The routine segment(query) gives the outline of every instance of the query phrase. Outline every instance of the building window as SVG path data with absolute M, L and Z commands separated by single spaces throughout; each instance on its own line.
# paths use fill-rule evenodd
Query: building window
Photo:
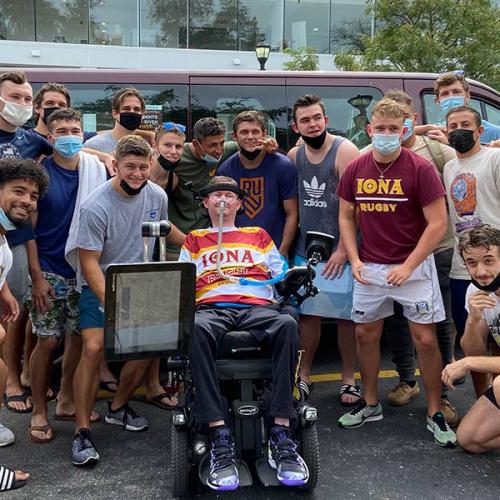
M 187 22 L 188 4 L 187 0 L 141 0 L 140 9 L 140 22 L 141 26 L 140 41 L 140 46 L 153 47 L 186 48 L 187 44 Z
M 189 23 L 189 37 L 188 48 L 200 49 L 237 50 L 237 0 L 214 0 L 211 4 L 211 8 L 206 8 L 205 3 L 201 0 L 190 0 Z
M 63 43 L 88 44 L 89 10 L 88 0 L 84 0 L 77 2 L 70 2 L 63 0 L 35 0 L 36 14 L 36 41 Z
M 25 0 L 21 2 L 13 0 L 0 0 L 0 40 L 15 40 L 30 41 L 35 40 L 34 5 L 34 0 Z
M 265 41 L 271 45 L 271 50 L 276 51 L 280 51 L 282 47 L 283 33 L 283 0 L 239 0 L 238 5 L 238 16 L 239 50 L 253 51 L 258 42 Z
M 371 16 L 366 13 L 367 6 L 371 3 L 371 0 L 332 0 L 331 11 L 331 21 L 330 42 L 331 52 L 336 53 L 340 51 L 349 51 L 362 48 L 361 41 L 362 36 L 371 36 L 372 25 Z
M 329 53 L 329 30 L 330 8 L 330 0 L 301 0 L 300 3 L 295 0 L 285 0 L 285 31 L 284 48 L 314 47 L 318 53 Z
M 138 33 L 139 15 L 137 7 L 137 2 L 128 0 L 124 5 L 123 0 L 93 0 L 91 3 L 90 16 L 90 25 L 91 43 L 98 45 L 138 46 Z

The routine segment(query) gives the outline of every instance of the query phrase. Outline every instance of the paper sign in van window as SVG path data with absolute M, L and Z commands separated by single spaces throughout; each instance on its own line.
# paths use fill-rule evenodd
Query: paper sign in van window
M 142 130 L 150 131 L 154 131 L 160 125 L 162 121 L 162 105 L 146 105 L 146 110 L 142 120 L 141 126 L 139 128 Z

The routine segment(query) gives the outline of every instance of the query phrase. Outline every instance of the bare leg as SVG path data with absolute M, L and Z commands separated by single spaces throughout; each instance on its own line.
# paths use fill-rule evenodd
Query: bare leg
M 104 354 L 99 365 L 100 382 L 107 383 L 109 384 L 114 392 L 117 389 L 118 385 L 117 379 L 114 375 L 110 370 L 106 359 Z
M 357 345 L 355 329 L 355 325 L 352 321 L 338 320 L 337 323 L 337 340 L 342 366 L 342 383 L 345 384 L 355 385 L 354 375 L 356 364 Z M 355 403 L 358 399 L 355 395 L 344 394 L 341 400 L 345 403 Z
M 153 362 L 152 360 L 135 360 L 126 362 L 121 371 L 120 376 L 120 380 L 118 390 L 113 399 L 110 407 L 112 411 L 115 411 L 127 404 L 134 391 L 139 385 L 142 379 Z
M 412 337 L 418 356 L 420 370 L 424 384 L 428 406 L 428 415 L 431 416 L 440 411 L 441 405 L 441 389 L 442 385 L 441 378 L 441 372 L 443 368 L 443 363 L 437 340 L 435 324 L 420 324 L 408 321 Z
M 150 400 L 163 393 L 166 393 L 160 382 L 160 359 L 155 359 L 150 366 L 147 371 L 146 377 L 147 381 L 146 386 L 146 399 Z M 171 397 L 165 397 L 160 400 L 161 403 L 167 406 L 174 406 L 178 404 L 178 399 L 175 395 Z
M 33 334 L 31 320 L 27 319 L 26 328 L 24 334 L 24 345 L 23 362 L 23 366 L 21 376 L 21 384 L 27 387 L 31 387 L 30 376 L 30 362 L 32 353 L 36 345 L 37 341 L 37 337 Z
M 65 335 L 65 340 L 64 353 L 62 363 L 62 370 L 61 387 L 58 396 L 58 400 L 56 408 L 56 414 L 70 414 L 74 413 L 74 406 L 73 381 L 75 372 L 81 357 L 82 341 L 81 336 L 67 333 Z
M 464 352 L 465 356 L 482 356 L 487 355 L 487 337 L 476 337 L 472 338 L 470 337 L 462 337 L 461 342 L 461 346 Z M 485 392 L 488 387 L 489 381 L 489 374 L 477 372 L 470 372 L 476 394 L 478 398 Z
M 301 379 L 310 384 L 310 373 L 314 357 L 320 340 L 321 330 L 321 317 L 305 315 L 300 317 L 300 337 L 301 347 L 304 351 L 301 362 L 300 375 Z
M 375 405 L 379 402 L 378 391 L 378 375 L 380 367 L 380 341 L 384 320 L 382 319 L 370 323 L 356 324 L 356 335 L 359 347 L 359 353 L 358 358 L 360 366 L 364 390 L 364 397 L 368 405 Z
M 1 357 L 0 360 L 0 388 L 1 394 L 4 394 L 6 386 L 8 374 L 8 369 L 5 363 Z M 6 333 L 3 327 L 0 324 L 0 348 L 4 347 L 4 343 L 6 338 Z M 1 402 L 0 407 L 1 409 Z
M 73 387 L 76 418 L 76 432 L 82 428 L 86 428 L 90 429 L 90 414 L 96 395 L 96 381 L 99 374 L 99 367 L 104 350 L 104 333 L 102 328 L 90 328 L 81 330 L 82 340 L 82 350 L 81 357 L 75 372 L 73 380 Z
M 31 358 L 30 369 L 31 388 L 32 392 L 33 410 L 31 421 L 31 426 L 43 426 L 48 424 L 47 403 L 46 395 L 49 384 L 53 352 L 57 345 L 57 338 L 54 336 L 45 338 L 39 337 Z M 32 435 L 37 438 L 42 439 L 49 439 L 52 435 L 52 429 L 46 433 L 39 431 L 33 431 Z

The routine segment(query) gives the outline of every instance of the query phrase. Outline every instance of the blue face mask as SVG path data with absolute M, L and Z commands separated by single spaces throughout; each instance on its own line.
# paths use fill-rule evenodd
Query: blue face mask
M 5 231 L 9 231 L 17 229 L 17 226 L 8 218 L 3 209 L 0 208 L 0 224 Z
M 440 100 L 440 106 L 445 116 L 450 111 L 455 108 L 460 107 L 465 105 L 465 97 L 463 96 L 453 96 L 455 97 L 451 97 L 445 98 Z
M 66 158 L 70 158 L 74 156 L 79 153 L 83 146 L 83 142 L 81 137 L 70 135 L 65 136 L 60 136 L 55 139 L 54 148 L 60 155 Z
M 209 165 L 216 165 L 219 163 L 219 159 L 216 158 L 208 154 L 205 154 L 202 158 L 203 162 L 204 161 Z
M 401 140 L 403 143 L 407 140 L 412 136 L 414 131 L 414 127 L 413 120 L 409 118 L 405 120 L 404 125 L 407 129 L 407 131 L 402 135 Z
M 400 134 L 373 134 L 372 138 L 372 142 L 373 148 L 379 152 L 380 154 L 386 156 L 395 153 L 399 149 L 400 145 Z

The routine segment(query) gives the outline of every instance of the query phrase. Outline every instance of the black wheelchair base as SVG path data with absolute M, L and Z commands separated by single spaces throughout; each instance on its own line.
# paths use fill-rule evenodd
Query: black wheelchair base
M 265 486 L 281 486 L 277 478 L 276 471 L 271 468 L 268 462 L 267 458 L 259 458 L 255 463 L 256 472 L 261 483 Z

